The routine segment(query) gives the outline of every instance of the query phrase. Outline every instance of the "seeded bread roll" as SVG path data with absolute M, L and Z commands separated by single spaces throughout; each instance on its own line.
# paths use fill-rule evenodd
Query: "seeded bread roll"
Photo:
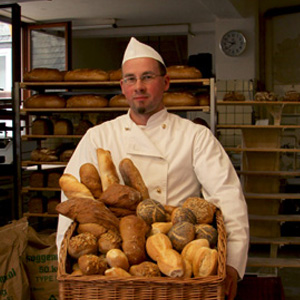
M 71 70 L 65 73 L 64 77 L 64 81 L 105 81 L 109 79 L 109 74 L 105 71 L 99 69 L 95 69 L 84 68 L 80 69 Z
M 79 171 L 81 183 L 83 183 L 90 191 L 95 199 L 99 199 L 102 193 L 102 186 L 100 176 L 98 171 L 96 167 L 91 163 L 86 163 L 82 165 L 81 166 L 79 170 Z
M 216 209 L 216 206 L 202 198 L 198 197 L 191 197 L 186 199 L 182 206 L 182 207 L 189 208 L 195 215 L 197 219 L 197 223 L 199 224 L 204 223 L 209 224 L 213 222 L 214 217 Z
M 106 258 L 109 266 L 112 267 L 118 267 L 128 271 L 129 267 L 129 264 L 128 259 L 124 252 L 122 250 L 118 249 L 110 249 L 106 254 Z
M 109 150 L 105 150 L 101 148 L 97 148 L 97 156 L 100 175 L 103 193 L 111 184 L 115 183 L 119 183 L 119 179 L 116 168 L 113 162 L 111 154 Z
M 194 214 L 189 208 L 179 207 L 172 212 L 171 218 L 171 222 L 174 224 L 185 221 L 194 224 L 198 223 L 197 222 L 196 216 Z
M 108 228 L 100 224 L 94 223 L 86 223 L 82 224 L 78 224 L 77 232 L 80 233 L 88 232 L 94 235 L 97 239 L 103 234 L 108 231 Z
M 217 271 L 218 258 L 218 254 L 216 249 L 211 249 L 207 247 L 201 247 L 196 253 L 193 259 L 193 264 L 192 262 L 194 278 L 195 277 L 205 277 L 207 276 L 216 275 Z
M 173 248 L 180 252 L 183 250 L 184 246 L 193 240 L 195 236 L 195 232 L 194 225 L 189 222 L 179 222 L 173 225 L 169 232 L 168 231 L 168 236 L 172 242 Z
M 68 252 L 71 257 L 77 259 L 81 256 L 85 254 L 96 254 L 97 252 L 97 238 L 92 234 L 87 232 L 73 236 L 70 240 L 68 246 Z
M 142 198 L 140 192 L 128 186 L 119 184 L 117 183 L 113 183 L 103 192 L 100 198 L 100 200 L 104 203 L 109 206 L 124 208 L 132 211 L 136 209 L 138 204 L 141 202 Z
M 36 94 L 24 100 L 24 107 L 27 108 L 63 108 L 67 105 L 65 99 L 57 95 L 45 94 Z
M 146 239 L 145 237 L 149 230 L 149 228 L 146 223 L 142 219 L 134 215 L 130 215 L 125 217 L 121 218 L 120 223 L 120 232 L 122 240 L 122 248 L 128 259 L 130 265 L 138 264 L 146 260 L 146 253 L 145 249 Z
M 59 69 L 47 68 L 34 68 L 34 69 L 28 72 L 25 72 L 23 76 L 23 81 L 26 82 L 53 82 L 57 81 L 58 82 L 63 80 L 63 73 L 58 70 Z
M 129 272 L 132 276 L 147 277 L 161 277 L 161 273 L 157 265 L 157 264 L 154 263 L 149 261 L 147 261 L 140 263 L 141 264 L 131 266 Z
M 98 249 L 100 253 L 106 254 L 109 250 L 114 249 L 120 249 L 121 247 L 121 243 L 122 241 L 119 232 L 111 230 L 108 230 L 108 231 L 104 233 L 99 237 L 98 242 Z
M 106 260 L 102 257 L 99 257 L 95 255 L 89 254 L 79 257 L 78 261 L 79 267 L 83 274 L 86 275 L 93 275 L 97 274 L 102 275 L 104 274 L 105 270 L 107 270 L 107 264 Z
M 105 107 L 108 105 L 108 101 L 105 97 L 97 95 L 76 95 L 67 99 L 66 107 L 69 108 L 80 108 Z
M 210 247 L 213 248 L 216 246 L 218 235 L 217 231 L 212 225 L 208 224 L 196 224 L 195 226 L 195 230 L 196 238 L 199 239 L 207 239 L 209 242 Z
M 152 199 L 148 199 L 144 200 L 138 204 L 136 212 L 139 217 L 141 218 L 149 225 L 156 222 L 165 222 L 166 220 L 166 213 L 163 205 L 157 201 Z
M 150 198 L 149 194 L 148 189 L 139 171 L 130 158 L 125 158 L 120 162 L 119 166 L 119 170 L 124 181 L 125 185 L 127 185 L 135 189 L 141 193 L 143 201 L 144 200 Z

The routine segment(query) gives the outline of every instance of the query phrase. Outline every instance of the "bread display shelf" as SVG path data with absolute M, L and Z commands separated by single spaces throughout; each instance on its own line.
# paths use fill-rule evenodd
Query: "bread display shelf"
M 290 129 L 300 129 L 300 125 L 233 125 L 223 124 L 225 125 L 220 124 L 216 126 L 219 129 L 258 129 L 256 130 L 263 129 L 283 129 L 281 130 Z
M 282 245 L 300 245 L 300 237 L 287 237 L 269 238 L 255 237 L 251 237 L 250 242 L 252 244 L 264 244 L 269 245 L 267 244 Z
M 259 215 L 249 214 L 249 220 L 263 221 L 267 221 L 286 222 L 300 222 L 300 215 L 263 215 Z
M 61 191 L 61 189 L 59 188 L 42 187 L 23 187 L 22 189 L 22 193 L 26 193 L 30 191 L 52 191 L 56 192 L 57 191 Z
M 239 171 L 238 169 L 237 174 L 242 175 L 249 175 L 262 176 L 266 176 L 283 177 L 291 177 L 300 176 L 300 171 L 248 171 L 250 170 L 243 171 Z
M 53 138 L 57 139 L 78 139 L 82 138 L 82 135 L 23 135 L 22 138 L 22 140 L 37 139 L 49 139 Z
M 300 199 L 300 194 L 298 193 L 245 193 L 246 200 L 247 199 L 266 199 L 264 200 L 273 199 L 283 200 L 286 199 Z
M 262 106 L 271 105 L 299 105 L 300 103 L 300 102 L 294 101 L 256 101 L 252 100 L 248 101 L 229 101 L 217 100 L 217 105 L 264 105 Z
M 247 266 L 250 267 L 276 267 L 281 268 L 285 267 L 290 268 L 300 268 L 300 259 L 284 258 L 269 258 L 261 257 L 263 258 L 253 257 L 249 257 L 248 259 Z
M 26 212 L 22 214 L 24 215 L 22 216 L 27 217 L 38 217 L 53 218 L 58 218 L 58 214 L 54 214 L 42 213 L 32 213 Z
M 225 147 L 224 149 L 228 152 L 238 152 L 236 153 L 243 152 L 264 152 L 268 153 L 272 152 L 285 153 L 299 153 L 300 151 L 300 149 L 292 148 L 248 148 L 230 147 Z
M 40 165 L 53 165 L 66 166 L 68 162 L 55 161 L 51 162 L 45 161 L 22 161 L 22 166 Z

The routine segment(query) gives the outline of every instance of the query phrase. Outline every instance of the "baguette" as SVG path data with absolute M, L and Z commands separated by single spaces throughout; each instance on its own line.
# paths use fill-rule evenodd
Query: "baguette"
M 99 199 L 102 193 L 102 189 L 101 180 L 98 172 L 96 168 L 93 164 L 89 163 L 84 163 L 86 164 L 81 165 L 80 170 L 79 169 L 81 183 L 83 183 L 90 191 L 95 199 Z
M 141 193 L 142 197 L 143 200 L 148 199 L 150 198 L 147 186 L 146 186 L 142 177 L 139 171 L 133 163 L 129 158 L 125 158 L 120 162 L 119 166 L 119 170 L 124 181 L 125 185 L 127 185 L 135 189 Z
M 119 183 L 119 179 L 116 168 L 112 160 L 111 154 L 109 150 L 105 150 L 101 148 L 97 148 L 97 156 L 100 174 L 101 184 L 102 182 L 102 187 L 103 193 L 111 184 L 115 183 Z

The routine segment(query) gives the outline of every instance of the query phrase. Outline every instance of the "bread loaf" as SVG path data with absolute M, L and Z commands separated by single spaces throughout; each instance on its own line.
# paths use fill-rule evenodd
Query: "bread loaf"
M 56 207 L 60 202 L 60 198 L 56 197 L 52 197 L 47 200 L 47 210 L 48 214 L 57 214 Z
M 127 100 L 125 96 L 126 95 L 120 94 L 113 96 L 109 101 L 109 106 L 112 107 L 129 107 L 128 101 Z
M 73 133 L 73 125 L 71 121 L 67 119 L 58 119 L 54 124 L 54 135 L 72 135 Z
M 127 271 L 129 270 L 129 264 L 128 259 L 124 252 L 122 250 L 118 249 L 110 249 L 106 254 L 106 258 L 109 266 L 112 267 L 118 267 L 123 269 Z
M 216 246 L 217 242 L 218 235 L 217 231 L 212 225 L 208 224 L 196 224 L 195 226 L 195 230 L 196 238 L 199 239 L 207 239 L 211 248 L 213 248 Z
M 135 189 L 141 193 L 143 201 L 144 200 L 150 198 L 149 194 L 148 189 L 139 171 L 132 161 L 132 160 L 128 158 L 124 158 L 120 163 L 119 166 L 119 170 L 125 184 Z
M 134 211 L 137 207 L 137 206 L 141 201 L 142 200 L 140 192 L 128 186 L 122 185 L 117 183 L 113 183 L 103 192 L 100 198 L 100 200 L 106 204 L 106 205 L 110 206 L 123 208 Z
M 29 182 L 29 186 L 32 187 L 44 187 L 45 185 L 46 179 L 45 172 L 41 171 L 33 171 L 30 175 Z
M 146 248 L 148 256 L 154 261 L 157 261 L 159 257 L 163 254 L 166 249 L 172 249 L 172 245 L 171 241 L 168 237 L 168 236 L 162 233 L 158 233 L 156 234 L 148 237 L 146 241 Z
M 65 73 L 64 77 L 64 81 L 105 81 L 109 79 L 109 77 L 108 73 L 102 70 L 98 69 L 81 68 L 83 69 L 79 69 L 71 70 Z
M 109 230 L 101 224 L 93 223 L 85 223 L 83 224 L 78 224 L 77 232 L 80 233 L 88 232 L 94 235 L 97 239 L 103 234 Z
M 198 105 L 198 101 L 197 98 L 190 93 L 184 92 L 165 92 L 163 96 L 163 101 L 164 105 L 168 107 L 171 106 L 194 106 Z
M 223 97 L 223 101 L 245 101 L 245 97 L 242 93 L 234 91 L 230 91 L 226 93 L 225 94 Z
M 122 79 L 122 70 L 121 68 L 117 70 L 113 70 L 109 72 L 109 80 L 112 81 L 118 81 Z
M 172 213 L 171 218 L 171 222 L 174 224 L 185 221 L 188 222 L 192 223 L 190 224 L 195 224 L 197 223 L 197 219 L 193 212 L 188 208 L 181 207 L 177 207 Z
M 85 254 L 96 254 L 97 252 L 97 239 L 93 234 L 86 232 L 71 237 L 68 246 L 68 254 L 73 258 L 77 259 L 81 256 Z
M 181 253 L 182 257 L 187 260 L 192 264 L 194 258 L 197 251 L 202 247 L 209 247 L 209 242 L 205 239 L 197 239 L 188 243 L 183 249 Z
M 131 266 L 129 272 L 132 276 L 145 277 L 161 277 L 161 274 L 157 264 L 154 263 L 149 261 L 145 261 L 141 263 L 140 264 Z
M 198 101 L 198 105 L 201 106 L 210 106 L 210 94 L 208 93 L 199 93 L 201 94 L 196 94 L 196 97 Z
M 120 223 L 120 232 L 122 240 L 122 248 L 128 259 L 130 265 L 138 264 L 146 260 L 146 252 L 145 248 L 146 240 L 145 236 L 149 230 L 149 228 L 143 220 L 138 217 L 133 215 L 130 215 L 125 217 L 121 218 Z
M 184 202 L 182 206 L 182 207 L 189 208 L 195 215 L 197 219 L 197 223 L 200 224 L 200 223 L 204 223 L 208 224 L 213 222 L 214 217 L 216 210 L 216 206 L 202 198 L 198 197 L 188 197 Z
M 31 213 L 43 213 L 44 211 L 44 203 L 46 199 L 43 197 L 32 197 L 29 199 L 28 206 L 28 211 Z
M 58 82 L 63 80 L 63 73 L 58 70 L 59 69 L 49 68 L 34 68 L 34 69 L 28 72 L 25 72 L 23 75 L 23 81 L 26 82 L 53 82 L 57 81 Z
M 173 65 L 175 66 L 171 66 L 167 67 L 167 74 L 169 75 L 170 79 L 193 79 L 202 78 L 202 75 L 200 71 L 196 68 L 191 66 L 181 65 Z
M 173 225 L 171 229 L 169 230 L 168 235 L 168 236 L 172 243 L 174 249 L 175 249 L 179 252 L 181 252 L 186 244 L 187 244 L 191 241 L 194 240 L 195 234 L 195 232 L 194 225 L 189 222 L 183 221 L 185 222 L 179 222 Z
M 107 264 L 105 259 L 92 254 L 89 254 L 79 257 L 78 262 L 80 270 L 81 270 L 84 275 L 94 275 L 96 274 L 103 275 L 104 273 L 107 269 Z
M 67 105 L 65 99 L 57 95 L 45 94 L 36 94 L 24 100 L 24 107 L 27 108 L 63 108 Z
M 91 121 L 87 120 L 80 120 L 78 124 L 75 129 L 74 134 L 77 135 L 84 135 L 88 129 L 94 126 L 94 125 Z
M 156 222 L 165 222 L 166 220 L 166 213 L 163 205 L 158 202 L 158 201 L 151 199 L 146 199 L 144 200 L 138 204 L 136 212 L 139 217 L 141 218 L 149 225 Z
M 103 193 L 111 184 L 115 183 L 119 183 L 119 179 L 116 168 L 113 162 L 111 154 L 109 150 L 105 150 L 101 148 L 97 148 L 97 156 L 99 169 Z
M 53 125 L 52 121 L 46 118 L 36 118 L 32 123 L 32 128 L 31 128 L 33 136 L 34 135 L 52 135 L 53 133 Z
M 157 264 L 159 268 L 160 271 L 167 276 L 171 277 L 172 278 L 183 277 L 185 273 L 185 267 L 184 262 L 182 257 L 176 250 L 172 249 L 166 249 L 163 253 L 163 255 L 158 257 Z
M 208 248 L 209 247 L 201 247 L 196 253 L 193 259 L 193 264 L 192 262 L 194 278 L 195 277 L 205 277 L 213 275 L 216 275 L 217 271 L 218 255 L 217 250 Z
M 120 218 L 125 216 L 132 215 L 136 215 L 136 210 L 130 210 L 125 208 L 109 206 L 110 211 L 112 211 L 116 217 Z
M 31 152 L 31 160 L 35 161 L 39 161 L 48 162 L 58 161 L 58 157 L 55 150 L 52 150 L 47 148 L 44 148 L 40 149 L 36 149 Z
M 120 249 L 121 247 L 121 243 L 122 241 L 119 232 L 118 232 L 115 230 L 108 230 L 108 231 L 104 233 L 99 237 L 98 242 L 98 249 L 100 253 L 106 254 L 109 250 L 114 249 Z
M 56 208 L 59 213 L 71 219 L 83 224 L 86 223 L 95 223 L 100 224 L 109 229 L 113 228 L 115 231 L 119 225 L 119 221 L 113 213 L 106 207 L 104 203 L 95 200 L 91 198 L 73 198 L 60 203 Z
M 290 90 L 292 91 L 287 91 L 284 96 L 283 99 L 283 101 L 292 101 L 292 102 L 296 101 L 300 101 L 300 93 L 294 90 Z
M 121 268 L 117 267 L 113 267 L 108 269 L 105 271 L 105 276 L 110 277 L 131 277 L 131 273 L 130 275 L 128 272 Z
M 102 186 L 100 176 L 98 171 L 96 167 L 91 163 L 86 163 L 82 165 L 81 166 L 79 170 L 79 171 L 81 183 L 83 183 L 89 190 L 95 199 L 99 199 L 102 193 Z
M 90 108 L 105 107 L 108 105 L 108 101 L 105 97 L 97 95 L 91 95 L 77 95 L 73 96 L 68 99 L 67 98 L 66 107 L 69 108 Z
M 59 158 L 61 162 L 68 162 L 73 154 L 75 150 L 76 149 L 68 149 L 64 151 L 60 154 Z
M 65 173 L 60 177 L 59 182 L 59 184 L 66 197 L 69 199 L 74 198 L 78 198 L 82 197 L 94 199 L 94 198 L 91 192 L 84 184 L 80 183 L 76 177 L 70 174 L 66 173 Z
M 56 188 L 60 188 L 59 181 L 59 180 L 62 175 L 63 170 L 54 170 L 49 172 L 47 176 L 47 187 Z

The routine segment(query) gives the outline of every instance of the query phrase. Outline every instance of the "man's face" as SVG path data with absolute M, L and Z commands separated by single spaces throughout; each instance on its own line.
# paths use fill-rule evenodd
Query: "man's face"
M 123 78 L 121 81 L 121 86 L 122 92 L 125 96 L 131 108 L 132 115 L 143 115 L 149 117 L 160 110 L 164 107 L 162 100 L 163 94 L 169 87 L 169 77 L 166 75 L 161 77 L 159 66 L 157 61 L 151 58 L 136 58 L 125 62 L 122 68 Z

